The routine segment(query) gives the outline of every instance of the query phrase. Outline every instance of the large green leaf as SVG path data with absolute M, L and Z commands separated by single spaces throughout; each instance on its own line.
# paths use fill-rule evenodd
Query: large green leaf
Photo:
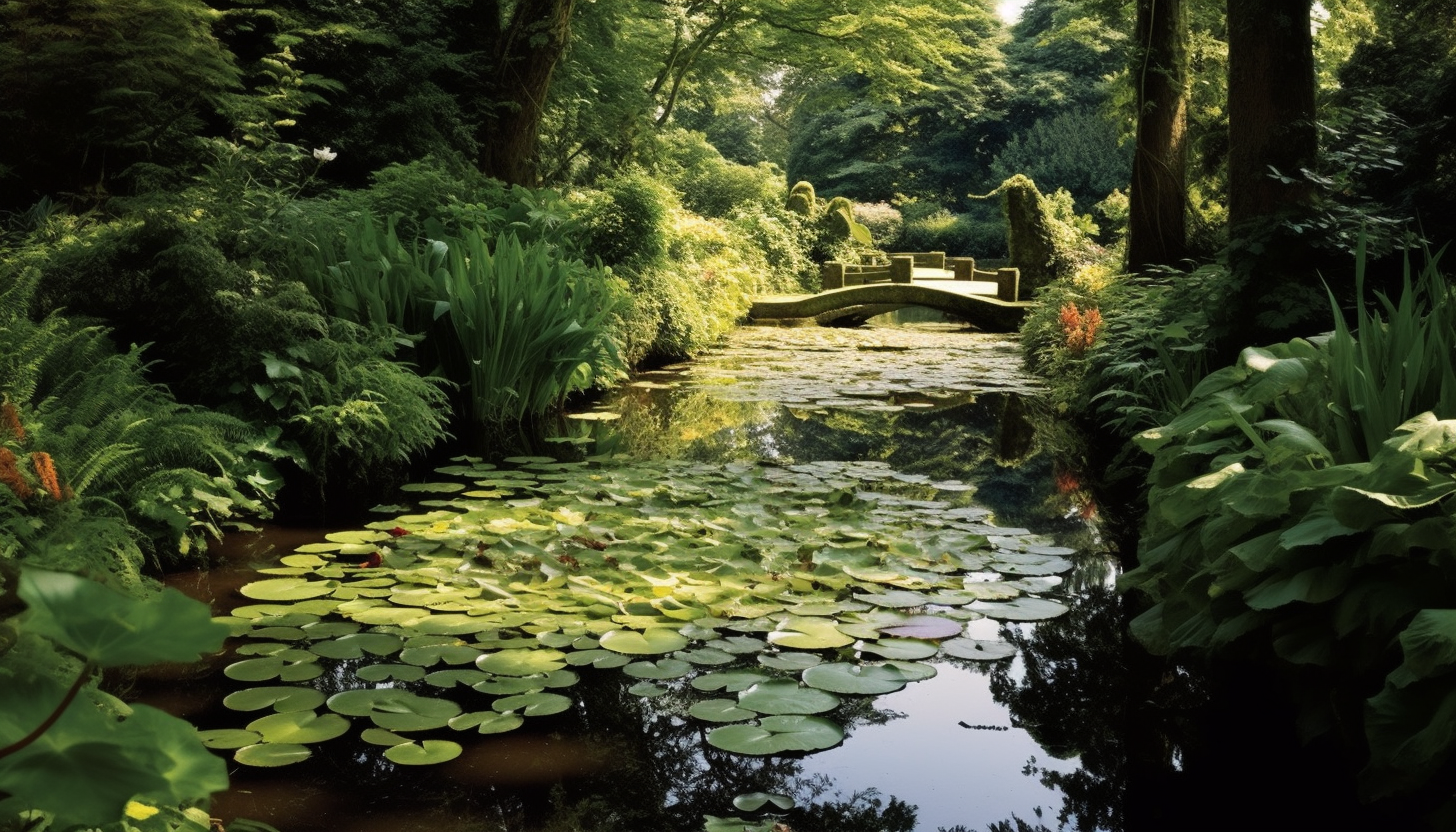
M 318 714 L 311 711 L 292 711 L 272 714 L 258 719 L 248 724 L 247 729 L 261 735 L 264 743 L 297 744 L 308 744 L 322 742 L 343 735 L 349 729 L 349 721 L 334 713 Z
M 601 648 L 611 651 L 631 655 L 665 654 L 680 650 L 688 645 L 688 639 L 676 631 L 665 628 L 651 628 L 641 632 L 626 630 L 614 630 L 602 634 L 599 640 Z
M 831 693 L 811 687 L 804 687 L 794 680 L 775 679 L 758 683 L 739 693 L 738 702 L 741 707 L 763 714 L 813 714 L 831 710 L 840 704 L 839 698 Z
M 803 673 L 803 683 L 819 689 L 836 693 L 873 695 L 892 692 L 902 688 L 908 683 L 904 673 L 891 667 L 880 665 L 862 665 L 846 663 L 830 663 L 808 668 Z
M 208 607 L 169 587 L 147 600 L 139 600 L 77 575 L 25 567 L 21 572 L 18 595 L 29 606 L 21 622 L 26 631 L 50 638 L 101 667 L 160 662 L 192 662 L 201 655 L 219 650 L 228 634 L 228 626 L 212 621 Z

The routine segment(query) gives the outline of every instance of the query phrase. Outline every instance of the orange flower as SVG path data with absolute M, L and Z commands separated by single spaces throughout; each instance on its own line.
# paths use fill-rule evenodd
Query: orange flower
M 61 501 L 64 497 L 58 478 L 54 463 L 49 454 L 44 452 L 35 452 L 30 455 L 31 460 L 37 476 L 43 489 L 56 501 Z
M 0 404 L 0 426 L 7 430 L 19 441 L 24 441 L 26 434 L 20 419 L 18 409 L 10 401 L 6 400 Z
M 0 483 L 3 483 L 23 501 L 28 499 L 34 492 L 19 471 L 15 454 L 8 447 L 0 446 Z
M 1083 313 L 1072 303 L 1067 303 L 1060 310 L 1059 317 L 1065 336 L 1067 349 L 1074 355 L 1081 356 L 1090 348 L 1102 323 L 1100 312 L 1097 308 L 1092 308 Z

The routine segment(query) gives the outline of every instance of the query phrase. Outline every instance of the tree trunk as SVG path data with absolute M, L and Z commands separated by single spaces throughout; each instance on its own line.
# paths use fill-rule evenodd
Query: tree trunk
M 1272 216 L 1310 203 L 1312 185 L 1300 175 L 1301 168 L 1312 168 L 1316 160 L 1315 83 L 1311 26 L 1311 0 L 1227 0 L 1229 55 L 1229 225 L 1232 236 L 1267 223 Z M 1273 177 L 1271 167 L 1291 181 Z
M 535 186 L 539 177 L 537 166 L 540 125 L 553 73 L 569 42 L 574 0 L 517 0 L 507 26 L 480 26 L 480 32 L 494 30 L 494 43 L 479 44 L 492 65 L 481 68 L 478 87 L 485 107 L 477 133 L 480 168 L 484 173 L 508 183 Z M 497 8 L 495 1 L 476 4 L 491 9 Z
M 1139 273 L 1154 265 L 1173 265 L 1187 256 L 1184 208 L 1186 198 L 1187 62 L 1188 21 L 1185 0 L 1138 0 L 1136 30 L 1137 51 L 1134 66 L 1137 89 L 1138 119 L 1129 208 L 1128 270 Z

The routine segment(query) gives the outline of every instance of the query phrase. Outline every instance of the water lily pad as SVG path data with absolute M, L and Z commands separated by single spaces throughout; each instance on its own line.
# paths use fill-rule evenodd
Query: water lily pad
M 880 628 L 882 634 L 888 636 L 921 639 L 942 639 L 959 635 L 963 628 L 961 622 L 938 616 L 912 616 L 896 624 Z
M 831 693 L 811 687 L 803 687 L 797 681 L 786 679 L 773 679 L 756 684 L 740 693 L 738 698 L 739 706 L 763 714 L 813 714 L 831 710 L 840 704 L 839 698 Z
M 413 665 L 389 664 L 366 665 L 355 670 L 355 675 L 361 680 L 373 682 L 380 682 L 392 680 L 404 682 L 410 682 L 422 680 L 426 674 L 424 668 Z
M 731 653 L 713 648 L 705 647 L 692 650 L 681 651 L 674 654 L 695 665 L 715 666 L 729 664 L 735 661 L 736 657 Z
M 822 658 L 816 654 L 810 653 L 789 652 L 783 653 L 760 654 L 757 661 L 765 666 L 776 669 L 797 672 L 817 665 L 823 662 Z
M 293 744 L 308 744 L 321 742 L 341 736 L 348 731 L 350 724 L 348 720 L 334 713 L 317 714 L 311 711 L 297 711 L 267 715 L 248 723 L 247 730 L 256 732 L 262 736 L 264 743 Z
M 614 630 L 602 634 L 599 639 L 601 648 L 618 653 L 633 655 L 665 654 L 680 650 L 688 644 L 688 639 L 673 629 L 655 627 L 641 632 L 630 630 Z
M 262 742 L 261 735 L 253 731 L 241 729 L 214 729 L 198 731 L 198 736 L 204 746 L 214 749 L 225 750 L 236 749 Z
M 312 656 L 307 660 L 288 660 L 279 655 L 242 660 L 224 667 L 224 674 L 230 678 L 246 682 L 257 682 L 279 679 L 286 682 L 306 681 L 322 675 L 323 669 Z
M 322 621 L 314 623 L 302 625 L 301 629 L 309 640 L 331 639 L 357 633 L 361 627 L 358 623 L 350 621 Z
M 1017 648 L 1008 642 L 996 640 L 978 640 L 966 638 L 944 641 L 941 646 L 946 655 L 966 659 L 981 661 L 992 661 L 1016 655 Z
M 332 593 L 339 585 L 337 581 L 311 581 L 305 578 L 295 577 L 287 577 L 257 581 L 245 585 L 238 591 L 246 597 L 266 601 L 293 601 L 320 597 Z
M 471 663 L 483 657 L 482 651 L 475 647 L 458 642 L 447 644 L 439 644 L 415 647 L 404 647 L 398 656 L 402 662 L 428 668 L 442 662 L 449 665 L 459 665 Z
M 928 658 L 935 655 L 939 650 L 937 643 L 910 639 L 886 638 L 875 641 L 863 641 L 855 643 L 855 648 L 863 653 L 873 654 L 887 659 L 914 660 Z
M 839 744 L 844 738 L 843 729 L 835 723 L 822 717 L 798 715 L 766 716 L 756 725 L 725 725 L 708 732 L 707 741 L 713 746 L 730 752 L 751 755 L 765 755 L 800 751 L 804 752 L 822 750 Z
M 402 765 L 426 765 L 442 763 L 459 757 L 463 750 L 459 744 L 448 740 L 427 739 L 419 743 L 410 742 L 406 744 L 393 746 L 385 750 L 384 756 L 392 762 Z
M 478 670 L 465 668 L 454 668 L 429 673 L 423 678 L 426 683 L 437 687 L 448 688 L 458 685 L 470 687 L 486 681 L 492 678 L 489 674 Z
M 927 595 L 921 592 L 906 590 L 885 592 L 860 594 L 855 596 L 855 600 L 881 607 L 896 608 L 909 608 L 922 606 L 930 602 Z
M 778 628 L 767 636 L 769 642 L 778 646 L 806 650 L 830 649 L 854 643 L 854 638 L 845 634 L 836 627 L 834 621 L 829 619 L 793 616 L 779 623 Z
M 625 654 L 615 653 L 597 648 L 599 649 L 578 650 L 566 655 L 566 662 L 572 666 L 591 666 L 604 669 L 609 668 L 621 667 L 631 662 L 631 658 Z
M 387 656 L 399 650 L 403 642 L 398 636 L 381 633 L 354 633 L 337 638 L 313 643 L 309 647 L 310 651 L 322 657 L 342 660 L 360 658 L 366 653 L 378 656 Z
M 299 744 L 264 743 L 240 748 L 234 753 L 234 760 L 242 764 L 257 767 L 278 767 L 300 762 L 310 757 L 312 753 L 307 746 Z
M 722 690 L 728 692 L 738 692 L 771 678 L 769 675 L 748 670 L 731 670 L 706 674 L 692 679 L 691 686 L 696 689 L 704 692 Z
M 1053 618 L 1065 613 L 1070 609 L 1065 604 L 1049 599 L 1024 597 L 1005 602 L 979 601 L 971 605 L 971 609 L 993 619 L 1021 621 L 1041 620 Z
M 500 676 L 529 676 L 553 672 L 566 666 L 566 654 L 553 649 L 507 649 L 479 656 L 475 663 L 480 670 Z
M 756 718 L 759 713 L 739 706 L 738 701 L 725 699 L 710 699 L 696 702 L 688 709 L 689 714 L 696 718 L 711 722 L 738 722 Z
M 642 681 L 633 685 L 628 688 L 628 692 L 634 695 L 645 698 L 653 698 L 664 695 L 669 692 L 669 689 L 649 681 Z
M 492 704 L 492 708 L 501 713 L 520 712 L 525 716 L 545 716 L 563 712 L 571 708 L 573 703 L 572 698 L 559 694 L 544 692 L 535 692 L 499 698 Z
M 780 810 L 786 811 L 794 808 L 796 804 L 793 798 L 787 795 L 757 792 L 737 795 L 733 800 L 734 807 L 741 811 L 754 812 L 771 803 Z
M 486 711 L 461 714 L 449 720 L 449 727 L 458 731 L 474 730 L 480 734 L 493 734 L 504 733 L 517 728 L 524 724 L 524 717 L 517 713 L 502 713 L 494 711 Z
M 427 730 L 445 726 L 451 718 L 462 712 L 459 706 L 449 701 L 425 697 L 401 690 L 367 688 L 337 693 L 326 701 L 331 711 L 349 716 L 368 716 L 377 727 L 395 731 Z
M 819 665 L 805 670 L 802 675 L 803 682 L 815 688 L 836 693 L 870 695 L 887 693 L 902 689 L 907 683 L 906 675 L 894 668 L 882 665 L 862 665 L 840 662 Z
M 464 490 L 464 484 L 456 482 L 431 482 L 427 483 L 407 483 L 401 486 L 401 490 L 409 492 L 422 493 L 454 493 Z
M 230 694 L 223 700 L 224 707 L 239 711 L 254 711 L 270 707 L 276 712 L 281 713 L 296 711 L 312 711 L 324 703 L 326 696 L 316 689 L 290 686 L 274 686 L 244 689 Z
M 688 662 L 677 659 L 668 658 L 657 661 L 640 661 L 631 663 L 621 668 L 624 673 L 635 678 L 643 679 L 664 680 L 679 678 L 693 672 L 693 665 Z
M 408 738 L 387 730 L 375 727 L 371 727 L 362 731 L 359 738 L 369 744 L 390 747 L 411 742 Z

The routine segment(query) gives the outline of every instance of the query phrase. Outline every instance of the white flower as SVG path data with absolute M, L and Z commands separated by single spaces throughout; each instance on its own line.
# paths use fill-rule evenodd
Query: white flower
M 313 157 L 320 162 L 327 162 L 337 158 L 337 153 L 332 151 L 328 145 L 320 149 L 314 149 L 312 152 Z

